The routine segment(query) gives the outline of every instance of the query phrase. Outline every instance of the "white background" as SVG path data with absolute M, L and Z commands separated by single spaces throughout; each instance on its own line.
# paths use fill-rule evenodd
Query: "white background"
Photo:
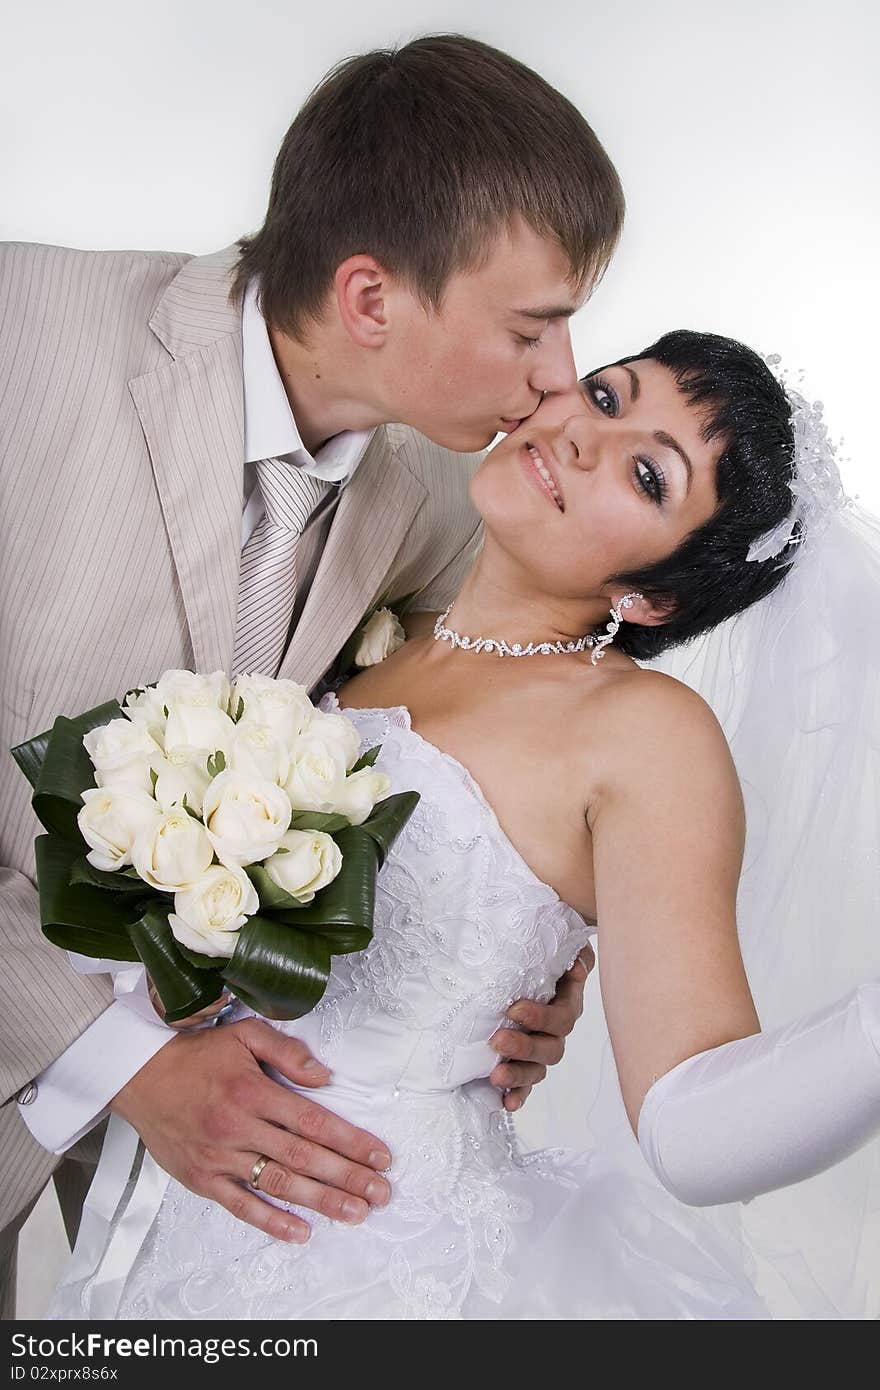
M 844 437 L 843 469 L 846 485 L 880 513 L 874 410 L 874 335 L 880 318 L 878 152 L 880 148 L 880 7 L 871 0 L 743 0 L 736 6 L 714 0 L 627 0 L 622 5 L 593 0 L 386 0 L 304 4 L 281 0 L 42 0 L 14 7 L 7 0 L 0 79 L 0 236 L 89 247 L 135 247 L 208 252 L 261 222 L 274 152 L 298 105 L 329 65 L 345 55 L 430 32 L 459 30 L 496 44 L 536 67 L 584 111 L 620 170 L 630 206 L 624 239 L 612 270 L 573 328 L 582 369 L 642 346 L 671 326 L 701 327 L 737 336 L 805 371 L 808 393 L 825 401 L 831 434 Z
M 645 345 L 671 326 L 700 327 L 737 336 L 805 370 L 808 392 L 825 400 L 831 433 L 845 438 L 842 467 L 847 488 L 880 513 L 880 475 L 875 464 L 874 338 L 880 314 L 880 198 L 876 170 L 880 136 L 880 7 L 872 0 L 741 0 L 737 6 L 712 0 L 630 0 L 614 5 L 596 0 L 380 0 L 309 5 L 271 0 L 42 0 L 15 7 L 7 0 L 0 28 L 0 236 L 88 247 L 133 247 L 209 252 L 260 223 L 274 153 L 297 107 L 325 70 L 342 56 L 428 32 L 458 30 L 494 43 L 536 67 L 584 111 L 618 167 L 628 196 L 628 225 L 615 263 L 572 329 L 582 369 Z M 63 1247 L 48 1193 L 24 1241 L 22 1315 L 40 1316 Z M 556 1141 L 579 1142 L 578 1118 L 556 1106 L 551 1082 L 529 1103 L 526 1132 L 550 1115 Z M 590 1004 L 570 1048 L 572 1066 L 591 1055 Z

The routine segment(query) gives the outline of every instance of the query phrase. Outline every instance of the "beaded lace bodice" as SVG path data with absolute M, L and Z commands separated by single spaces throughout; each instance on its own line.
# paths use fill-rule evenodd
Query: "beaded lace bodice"
M 484 1080 L 500 1059 L 488 1043 L 514 999 L 548 1000 L 591 932 L 580 916 L 534 874 L 501 830 L 495 814 L 464 767 L 414 732 L 403 707 L 384 710 L 345 710 L 362 735 L 362 748 L 383 745 L 376 767 L 390 775 L 393 791 L 416 790 L 422 798 L 378 876 L 373 941 L 364 952 L 335 957 L 330 981 L 320 1005 L 304 1019 L 273 1025 L 304 1040 L 333 1073 L 332 1083 L 311 1097 L 386 1140 L 393 1155 L 391 1205 L 371 1213 L 363 1227 L 348 1228 L 306 1212 L 314 1233 L 307 1247 L 277 1246 L 173 1182 L 128 1288 L 122 1316 L 276 1316 L 286 1300 L 299 1316 L 337 1296 L 340 1268 L 356 1260 L 360 1278 L 389 1280 L 389 1317 L 455 1316 L 471 1290 L 495 1302 L 506 1290 L 503 1259 L 513 1225 L 531 1216 L 530 1199 L 516 1196 L 508 1178 L 519 1168 L 553 1181 L 553 1153 L 521 1154 L 500 1094 Z M 178 1270 L 163 1296 L 157 1293 L 173 1262 Z M 235 1262 L 235 1280 L 230 1282 L 227 1259 Z
M 548 999 L 589 933 L 581 917 L 536 877 L 500 829 L 494 813 L 466 769 L 413 731 L 406 708 L 387 710 L 347 710 L 362 735 L 362 748 L 383 745 L 377 767 L 389 775 L 394 790 L 417 790 L 422 798 L 378 878 L 375 937 L 365 952 L 334 958 L 332 977 L 318 1009 L 292 1027 L 338 1075 L 351 1085 L 428 1092 L 447 1090 L 489 1073 L 499 1060 L 487 1043 L 515 998 Z M 377 1050 L 366 1041 L 378 1029 L 382 1044 Z

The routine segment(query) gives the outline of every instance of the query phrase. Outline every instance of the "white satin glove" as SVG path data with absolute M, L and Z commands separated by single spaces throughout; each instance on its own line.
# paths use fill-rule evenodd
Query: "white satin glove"
M 665 1188 L 681 1201 L 698 1206 L 749 1200 L 756 1195 L 806 1179 L 842 1160 L 880 1133 L 880 982 L 867 983 L 834 1004 L 782 1028 L 733 1041 L 686 1059 L 654 1083 L 645 1096 L 638 1120 L 638 1139 L 643 1154 Z

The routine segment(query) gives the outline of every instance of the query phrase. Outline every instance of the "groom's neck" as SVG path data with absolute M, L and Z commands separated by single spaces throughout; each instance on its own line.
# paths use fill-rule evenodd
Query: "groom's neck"
M 345 431 L 367 429 L 388 422 L 389 417 L 370 378 L 369 366 L 345 334 L 334 325 L 319 324 L 311 330 L 307 341 L 297 340 L 270 326 L 269 334 L 277 366 L 304 446 L 313 455 L 331 437 Z

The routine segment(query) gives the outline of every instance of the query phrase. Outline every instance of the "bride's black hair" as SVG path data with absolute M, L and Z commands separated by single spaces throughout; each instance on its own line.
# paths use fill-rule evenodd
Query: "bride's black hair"
M 648 659 L 673 646 L 689 641 L 766 596 L 784 579 L 793 551 L 765 561 L 747 561 L 750 543 L 780 523 L 791 511 L 793 500 L 789 485 L 794 473 L 794 446 L 789 399 L 769 368 L 753 350 L 734 340 L 713 334 L 676 329 L 646 349 L 609 366 L 651 358 L 671 370 L 678 387 L 703 418 L 702 436 L 707 443 L 720 438 L 726 443 L 717 466 L 718 507 L 710 520 L 684 540 L 670 557 L 641 570 L 615 575 L 613 581 L 669 607 L 669 618 L 659 627 L 624 622 L 615 640 L 615 647 L 635 659 Z

